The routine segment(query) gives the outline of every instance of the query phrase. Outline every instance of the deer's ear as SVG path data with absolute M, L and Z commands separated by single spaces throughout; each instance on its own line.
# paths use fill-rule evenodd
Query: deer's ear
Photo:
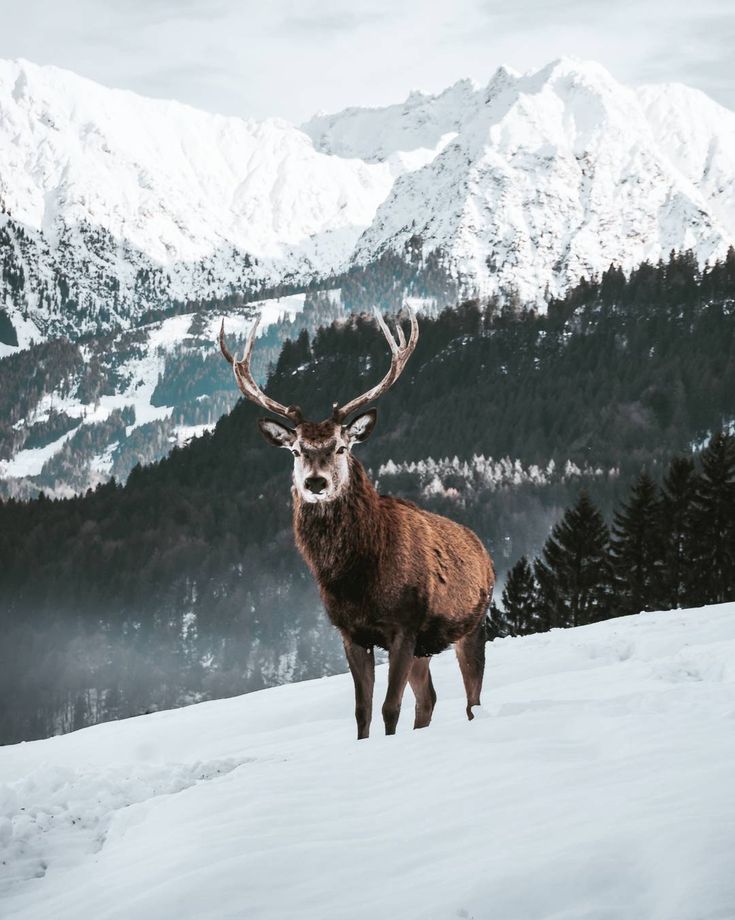
M 279 422 L 269 419 L 258 419 L 258 425 L 264 438 L 270 445 L 290 449 L 296 439 L 296 434 L 294 430 Z
M 347 435 L 351 443 L 365 441 L 371 434 L 375 425 L 377 417 L 377 409 L 371 409 L 355 418 L 345 429 Z

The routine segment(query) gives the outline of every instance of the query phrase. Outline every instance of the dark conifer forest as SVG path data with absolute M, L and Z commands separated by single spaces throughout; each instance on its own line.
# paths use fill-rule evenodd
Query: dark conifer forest
M 673 255 L 667 264 L 643 265 L 628 278 L 616 268 L 549 303 L 546 314 L 471 300 L 422 322 L 418 348 L 400 382 L 380 401 L 377 431 L 358 454 L 383 489 L 471 525 L 487 545 L 502 577 L 489 623 L 491 635 L 520 634 L 651 609 L 715 602 L 735 597 L 735 449 L 730 431 L 735 420 L 735 250 L 724 260 L 701 273 L 691 254 Z M 0 693 L 3 699 L 0 743 L 39 737 L 100 721 L 343 670 L 341 644 L 322 613 L 311 579 L 295 551 L 290 529 L 289 456 L 266 446 L 257 432 L 258 409 L 243 400 L 214 429 L 153 466 L 135 468 L 124 486 L 113 481 L 71 500 L 0 501 Z M 324 418 L 335 400 L 353 397 L 388 367 L 388 348 L 369 316 L 357 316 L 285 345 L 267 381 L 268 393 L 287 404 L 300 404 L 309 418 Z
M 735 436 L 718 432 L 713 436 L 695 466 L 689 458 L 676 457 L 671 461 L 660 488 L 645 470 L 634 481 L 627 498 L 614 511 L 612 532 L 585 490 L 554 527 L 533 566 L 524 555 L 510 568 L 502 596 L 502 607 L 494 606 L 488 621 L 489 637 L 524 635 L 553 628 L 584 625 L 614 616 L 718 603 L 735 598 Z

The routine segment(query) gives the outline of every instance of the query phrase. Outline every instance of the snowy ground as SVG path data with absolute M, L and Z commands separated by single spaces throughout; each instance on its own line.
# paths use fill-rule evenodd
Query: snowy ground
M 388 918 L 429 920 L 733 920 L 735 909 L 735 604 L 683 612 L 646 615 L 490 645 L 483 714 L 467 724 L 458 671 L 451 652 L 433 662 L 439 701 L 433 726 L 419 733 L 410 731 L 412 701 L 408 692 L 398 737 L 382 737 L 376 721 L 370 741 L 353 741 L 352 687 L 345 675 L 95 727 L 56 739 L 0 748 L 0 917 L 32 920 L 214 918 L 333 920 Z M 385 670 L 380 668 L 378 694 L 384 688 Z

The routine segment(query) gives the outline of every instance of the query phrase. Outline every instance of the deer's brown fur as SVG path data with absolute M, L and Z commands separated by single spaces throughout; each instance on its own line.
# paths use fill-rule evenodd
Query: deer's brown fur
M 357 458 L 350 456 L 350 479 L 347 491 L 331 503 L 306 504 L 295 491 L 293 520 L 297 546 L 317 580 L 328 615 L 335 626 L 352 641 L 367 648 L 376 645 L 388 651 L 399 633 L 415 635 L 414 656 L 423 657 L 439 653 L 483 623 L 495 579 L 489 556 L 477 537 L 469 529 L 398 498 L 378 494 Z

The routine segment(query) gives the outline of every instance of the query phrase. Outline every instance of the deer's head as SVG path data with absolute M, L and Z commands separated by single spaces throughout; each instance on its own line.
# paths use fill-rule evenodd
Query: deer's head
M 220 332 L 220 347 L 225 358 L 232 365 L 236 381 L 244 396 L 284 420 L 261 419 L 258 426 L 268 444 L 289 450 L 293 456 L 293 482 L 302 500 L 309 503 L 329 502 L 340 496 L 346 489 L 350 476 L 350 454 L 354 445 L 368 439 L 374 427 L 378 412 L 374 409 L 353 415 L 360 409 L 379 398 L 398 379 L 418 341 L 418 322 L 411 314 L 411 333 L 407 342 L 401 326 L 397 324 L 397 339 L 393 336 L 380 313 L 375 311 L 376 319 L 388 342 L 391 352 L 391 365 L 384 378 L 374 387 L 344 405 L 334 404 L 331 418 L 319 422 L 307 421 L 298 406 L 285 406 L 268 397 L 255 382 L 249 365 L 258 325 L 257 320 L 248 336 L 243 357 L 240 361 L 234 359 L 224 342 L 224 320 Z

